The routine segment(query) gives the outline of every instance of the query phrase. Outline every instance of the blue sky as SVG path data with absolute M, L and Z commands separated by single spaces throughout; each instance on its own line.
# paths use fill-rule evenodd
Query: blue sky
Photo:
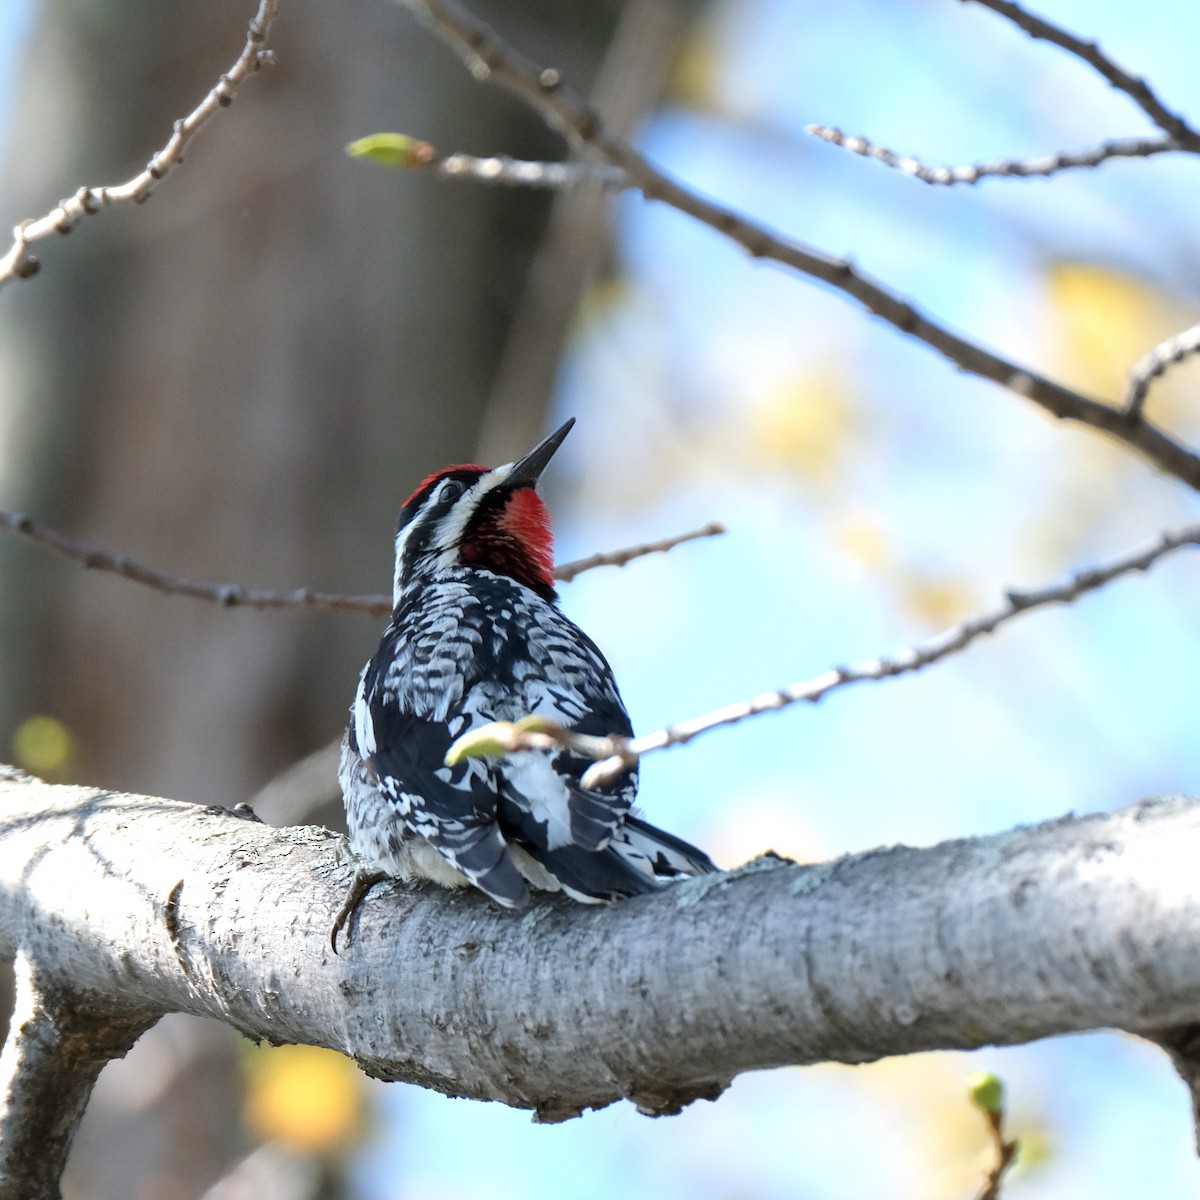
M 621 279 L 596 289 L 561 377 L 558 413 L 580 418 L 548 481 L 562 560 L 723 520 L 729 535 L 617 570 L 593 571 L 564 589 L 563 607 L 607 652 L 641 731 L 858 659 L 901 650 L 953 621 L 997 604 L 1003 587 L 1041 584 L 1200 516 L 1197 499 L 1081 430 L 1056 426 L 1014 396 L 964 376 L 831 291 L 747 256 L 681 215 L 630 196 L 619 201 Z M 960 331 L 1073 383 L 1091 367 L 1070 340 L 1062 295 L 1078 263 L 1134 282 L 1183 327 L 1200 311 L 1197 160 L 1120 163 L 1047 181 L 988 180 L 974 188 L 932 189 L 802 135 L 808 121 L 837 125 L 936 164 L 1038 154 L 1151 131 L 1138 110 L 1058 49 L 1031 41 L 991 13 L 949 0 L 742 0 L 720 6 L 692 59 L 691 92 L 646 122 L 639 144 L 678 177 L 806 242 L 854 260 Z M 857 688 L 708 736 L 644 762 L 643 802 L 649 817 L 733 862 L 771 847 L 809 860 L 897 842 L 923 844 L 1200 787 L 1193 701 L 1200 662 L 1196 599 L 1200 567 L 1185 554 L 1065 610 L 1030 615 L 964 654 L 917 676 Z M 622 1192 L 673 1197 L 952 1197 L 978 1187 L 964 1079 L 981 1065 L 1007 1080 L 1015 1124 L 1050 1147 L 1042 1164 L 1011 1179 L 1009 1197 L 1187 1197 L 1200 1191 L 1186 1096 L 1161 1055 L 1128 1037 L 1094 1034 L 1001 1051 L 939 1055 L 869 1067 L 777 1071 L 741 1078 L 720 1102 L 654 1122 L 623 1104 L 560 1127 L 533 1127 L 525 1114 L 400 1087 L 377 1089 L 385 1119 L 362 1164 L 363 1194 L 371 1197 L 599 1200 Z M 1200 121 L 1195 55 L 1200 18 L 1194 3 L 1043 0 L 1037 11 L 1093 37 L 1126 67 L 1146 74 L 1174 106 Z M 27 6 L 0 2 L 0 143 Z M 1184 386 L 1172 412 L 1196 434 Z
M 20 59 L 28 33 L 32 9 L 26 0 L 4 0 L 0 5 L 0 155 L 5 150 L 11 100 L 10 91 L 14 78 L 14 70 Z
M 997 605 L 1003 587 L 1046 583 L 1200 515 L 1195 497 L 1082 431 L 1056 426 L 1015 397 L 960 374 L 828 290 L 746 256 L 688 218 L 630 196 L 620 202 L 623 279 L 597 292 L 562 377 L 559 411 L 581 422 L 556 463 L 561 558 L 723 520 L 729 536 L 617 571 L 589 573 L 565 589 L 564 607 L 609 653 L 638 728 L 646 730 L 862 657 L 898 651 L 941 628 L 912 598 L 943 587 L 958 600 L 954 620 Z M 1142 114 L 1079 64 L 970 5 L 927 2 L 826 5 L 769 1 L 723 5 L 713 23 L 703 103 L 666 108 L 642 129 L 641 146 L 680 178 L 802 240 L 855 261 L 944 320 L 1014 358 L 1083 386 L 1092 366 L 1070 342 L 1062 295 L 1079 263 L 1147 289 L 1182 326 L 1197 319 L 1196 162 L 1119 163 L 1057 179 L 935 190 L 803 136 L 806 122 L 835 124 L 936 164 L 1038 154 L 1151 132 Z M 643 763 L 646 812 L 731 862 L 772 846 L 811 859 L 902 841 L 917 845 L 1197 787 L 1200 766 L 1191 698 L 1200 665 L 1196 563 L 1184 556 L 1063 611 L 1034 614 L 923 675 L 859 688 L 707 736 Z M 653 1123 L 623 1105 L 556 1130 L 531 1127 L 521 1115 L 404 1090 L 386 1093 L 397 1122 L 371 1161 L 378 1195 L 602 1197 L 633 1189 L 669 1196 L 910 1197 L 973 1195 L 970 1113 L 960 1091 L 970 1070 L 985 1065 L 1007 1080 L 1016 1130 L 1049 1147 L 1042 1164 L 1013 1176 L 1011 1197 L 1191 1197 L 1200 1187 L 1186 1095 L 1161 1055 L 1131 1039 L 1098 1033 L 1025 1047 L 860 1068 L 787 1071 L 742 1078 L 721 1102 Z M 1147 9 L 1111 4 L 1044 4 L 1040 11 L 1099 39 L 1122 64 L 1148 74 L 1172 104 L 1200 117 L 1193 63 L 1197 13 L 1181 4 Z M 425 1166 L 466 1141 L 479 1149 L 450 1181 Z

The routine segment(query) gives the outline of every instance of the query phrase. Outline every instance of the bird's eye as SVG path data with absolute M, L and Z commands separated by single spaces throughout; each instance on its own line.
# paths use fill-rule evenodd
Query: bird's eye
M 451 479 L 443 482 L 438 491 L 437 499 L 439 503 L 447 503 L 456 499 L 462 495 L 464 491 L 464 485 L 459 481 Z

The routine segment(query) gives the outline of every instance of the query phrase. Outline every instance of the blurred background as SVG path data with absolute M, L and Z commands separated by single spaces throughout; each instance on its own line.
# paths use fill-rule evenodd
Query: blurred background
M 503 92 L 477 87 L 452 55 L 393 5 L 286 0 L 271 42 L 279 62 L 250 81 L 143 208 L 111 211 L 36 249 L 42 273 L 0 292 L 0 504 L 169 572 L 266 587 L 386 592 L 395 511 L 424 473 L 453 461 L 505 461 L 569 414 L 580 420 L 546 480 L 561 561 L 722 521 L 729 534 L 565 585 L 562 606 L 608 653 L 639 731 L 852 661 L 898 651 L 998 602 L 1003 587 L 1041 585 L 1200 516 L 1197 498 L 1098 436 L 1052 422 L 1014 396 L 958 372 L 830 291 L 750 259 L 712 232 L 630 194 L 613 201 L 584 188 L 555 197 L 397 173 L 344 156 L 346 141 L 386 129 L 428 138 L 439 150 L 558 159 L 562 142 Z M 963 333 L 1092 395 L 1117 397 L 1129 364 L 1200 311 L 1199 162 L 1175 155 L 1038 179 L 935 189 L 805 136 L 806 122 L 836 125 L 936 165 L 1043 154 L 1151 132 L 1139 112 L 1080 63 L 981 10 L 943 0 L 605 0 L 480 0 L 472 7 L 533 58 L 556 66 L 671 173 L 794 237 L 854 261 Z M 304 1048 L 256 1049 L 211 1022 L 165 1020 L 102 1077 L 72 1159 L 68 1196 L 136 1200 L 219 1197 L 602 1200 L 623 1193 L 739 1199 L 972 1196 L 990 1160 L 982 1118 L 966 1104 L 966 1075 L 983 1066 L 1003 1076 L 1024 1157 L 1004 1189 L 1013 1198 L 1200 1194 L 1187 1095 L 1161 1054 L 1129 1037 L 1095 1034 L 1025 1047 L 743 1076 L 721 1100 L 654 1122 L 623 1104 L 558 1127 L 534 1127 L 526 1114 L 366 1080 L 344 1058 Z M 924 672 L 721 731 L 645 762 L 642 793 L 649 816 L 732 865 L 768 848 L 808 861 L 900 841 L 915 845 L 1196 788 L 1197 564 L 1184 553 L 1069 609 L 1031 615 L 965 654 Z M 0 540 L 0 754 L 48 778 L 230 805 L 249 799 L 268 820 L 340 822 L 330 749 L 381 622 L 347 615 L 229 611 L 91 573 L 11 539 Z M 252 2 L 0 0 L 0 229 L 42 213 L 83 184 L 116 183 L 136 173 L 238 54 Z M 1200 12 L 1186 0 L 1042 0 L 1038 11 L 1099 43 L 1193 121 L 1200 118 L 1194 56 Z M 1193 361 L 1153 390 L 1150 413 L 1184 438 L 1200 441 L 1199 366 Z

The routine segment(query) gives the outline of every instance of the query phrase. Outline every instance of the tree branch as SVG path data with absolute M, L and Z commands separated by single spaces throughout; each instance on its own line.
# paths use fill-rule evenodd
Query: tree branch
M 107 996 L 85 996 L 69 978 L 46 983 L 32 958 L 22 948 L 15 959 L 16 1003 L 0 1064 L 0 1197 L 7 1200 L 59 1200 L 59 1182 L 75 1132 L 101 1068 L 111 1059 L 123 1056 L 156 1017 L 122 1014 Z
M 1179 549 L 1200 544 L 1200 522 L 1160 535 L 1158 542 L 1095 567 L 1076 572 L 1063 582 L 1032 590 L 1007 590 L 1002 607 L 952 627 L 928 642 L 909 649 L 892 658 L 877 658 L 849 667 L 837 667 L 814 678 L 724 706 L 709 713 L 633 738 L 591 738 L 579 740 L 565 730 L 563 737 L 577 754 L 600 759 L 582 777 L 584 787 L 596 787 L 611 781 L 637 764 L 642 755 L 685 744 L 703 732 L 802 702 L 815 703 L 840 687 L 912 673 L 960 651 L 1027 611 L 1052 605 L 1068 604 L 1122 576 L 1147 570 L 1159 559 Z
M 1183 1025 L 1168 1029 L 1146 1032 L 1145 1036 L 1165 1051 L 1188 1090 L 1191 1101 L 1196 1152 L 1200 1155 L 1200 1022 L 1193 1021 Z
M 1051 42 L 1086 62 L 1114 88 L 1126 95 L 1161 129 L 1184 150 L 1200 153 L 1200 134 L 1183 119 L 1164 105 L 1143 78 L 1131 75 L 1116 64 L 1103 52 L 1095 41 L 1088 41 L 1029 12 L 1010 0 L 962 0 L 976 3 L 1005 17 L 1032 38 Z
M 618 169 L 601 164 L 569 162 L 547 162 L 519 160 L 504 155 L 481 157 L 460 153 L 454 153 L 443 157 L 437 156 L 421 166 L 441 178 L 451 180 L 471 180 L 485 183 L 559 190 L 593 185 L 612 190 L 620 190 L 629 187 L 625 174 Z
M 445 180 L 467 180 L 494 185 L 562 190 L 588 186 L 620 190 L 630 186 L 624 172 L 617 168 L 595 163 L 516 160 L 506 155 L 480 157 L 459 152 L 443 156 L 428 141 L 397 133 L 380 133 L 357 139 L 346 147 L 347 153 L 356 158 L 364 158 L 389 167 L 419 171 Z
M 241 585 L 200 580 L 175 575 L 142 564 L 127 557 L 63 534 L 23 514 L 0 511 L 0 526 L 83 567 L 112 573 L 167 594 L 180 594 L 217 603 L 222 606 L 262 609 L 300 608 L 384 616 L 392 611 L 392 597 L 383 595 L 360 596 L 320 592 L 307 587 L 285 591 L 245 587 Z M 724 534 L 725 528 L 712 521 L 700 529 L 650 543 L 594 555 L 560 565 L 555 570 L 555 578 L 567 583 L 586 570 L 609 565 L 623 566 L 637 558 L 666 551 L 690 541 Z
M 570 582 L 580 574 L 602 566 L 615 566 L 622 567 L 639 558 L 652 554 L 666 552 L 678 546 L 694 540 L 723 535 L 727 531 L 722 524 L 714 521 L 694 531 L 612 552 L 599 552 L 590 556 L 562 564 L 555 568 L 554 577 L 561 582 Z
M 277 14 L 278 0 L 260 0 L 255 16 L 251 19 L 244 48 L 233 65 L 188 116 L 176 121 L 170 139 L 150 160 L 143 171 L 121 184 L 96 187 L 83 186 L 74 195 L 40 218 L 23 221 L 14 228 L 12 246 L 0 259 L 0 288 L 13 279 L 28 279 L 39 270 L 40 263 L 28 250 L 29 244 L 57 233 L 66 235 L 79 222 L 107 207 L 127 203 L 140 204 L 153 192 L 159 182 L 181 163 L 188 144 L 218 110 L 231 104 L 241 84 L 270 58 L 264 46 Z
M 920 1050 L 1021 1042 L 1070 1031 L 1114 1027 L 1136 1032 L 1189 1025 L 1200 1015 L 1200 967 L 1192 933 L 1200 919 L 1193 867 L 1200 853 L 1200 803 L 1177 798 L 926 849 L 898 847 L 811 867 L 768 856 L 734 872 L 690 881 L 664 892 L 597 909 L 547 897 L 523 915 L 496 910 L 481 895 L 395 886 L 375 891 L 361 911 L 349 951 L 338 958 L 328 948 L 328 926 L 350 876 L 331 833 L 313 828 L 273 829 L 216 809 L 9 778 L 0 783 L 0 948 L 11 953 L 19 940 L 45 987 L 61 986 L 144 1022 L 174 1010 L 218 1018 L 250 1037 L 324 1045 L 353 1056 L 370 1075 L 534 1110 L 542 1120 L 560 1120 L 626 1096 L 646 1112 L 671 1112 L 699 1097 L 713 1097 L 741 1070 L 833 1060 L 854 1063 Z
M 585 151 L 622 170 L 647 199 L 663 202 L 709 226 L 746 249 L 752 257 L 777 261 L 847 294 L 906 335 L 924 343 L 967 372 L 996 382 L 1033 402 L 1060 419 L 1073 421 L 1112 435 L 1169 474 L 1200 491 L 1200 457 L 1140 416 L 1085 396 L 1003 358 L 941 325 L 891 290 L 857 270 L 851 262 L 795 242 L 705 198 L 660 171 L 627 142 L 609 132 L 596 110 L 563 84 L 557 69 L 539 67 L 506 44 L 491 28 L 452 0 L 397 0 L 458 52 L 477 81 L 494 81 L 508 88 Z M 1186 149 L 1191 144 L 1177 138 Z
M 1003 1135 L 1003 1127 L 999 1119 L 989 1119 L 988 1127 L 996 1158 L 989 1170 L 984 1183 L 977 1195 L 977 1200 L 999 1200 L 1002 1183 L 1007 1172 L 1016 1162 L 1019 1144 L 1016 1140 L 1006 1140 Z
M 1140 415 L 1146 401 L 1151 384 L 1175 365 L 1200 352 L 1200 322 L 1176 334 L 1154 347 L 1131 368 L 1125 402 L 1126 411 L 1135 416 Z
M 459 153 L 441 156 L 430 143 L 404 135 L 382 134 L 363 138 L 347 147 L 351 154 L 449 180 L 468 180 L 481 183 L 563 190 L 590 184 L 614 190 L 628 189 L 634 185 L 622 170 L 604 163 L 517 160 L 505 155 L 480 157 Z M 1115 158 L 1140 159 L 1182 150 L 1180 146 L 1166 137 L 1114 139 L 1088 149 L 977 164 L 933 167 L 857 135 L 848 135 L 836 127 L 808 124 L 804 132 L 859 156 L 871 158 L 933 186 L 973 185 L 988 177 L 1028 177 L 1049 176 L 1070 169 L 1091 169 Z M 386 144 L 386 153 L 378 148 L 381 141 Z
M 857 155 L 873 159 L 931 185 L 952 186 L 962 184 L 974 185 L 986 177 L 1025 177 L 1048 176 L 1070 169 L 1094 168 L 1115 158 L 1147 158 L 1158 154 L 1181 151 L 1181 147 L 1169 138 L 1132 138 L 1109 141 L 1091 149 L 1020 159 L 1007 159 L 972 165 L 931 167 L 912 157 L 873 143 L 865 137 L 847 135 L 839 129 L 810 123 L 805 128 L 805 132 Z

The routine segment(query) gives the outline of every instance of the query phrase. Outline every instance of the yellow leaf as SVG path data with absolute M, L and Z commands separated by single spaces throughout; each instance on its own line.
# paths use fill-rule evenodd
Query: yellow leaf
M 1019 1125 L 1009 1127 L 1008 1134 L 1018 1140 L 1020 1148 L 1017 1164 L 1021 1172 L 1029 1172 L 1052 1161 L 1056 1150 L 1054 1140 L 1046 1129 L 1034 1126 L 1026 1127 Z
M 35 715 L 28 718 L 19 725 L 13 735 L 13 753 L 16 765 L 36 775 L 50 775 L 64 767 L 70 759 L 73 749 L 73 740 L 69 731 L 63 723 L 53 717 L 42 715 Z
M 633 308 L 639 297 L 624 278 L 617 276 L 608 276 L 593 283 L 584 294 L 577 317 L 577 322 L 580 330 L 591 331 L 618 318 L 623 309 Z
M 710 19 L 694 23 L 691 32 L 683 39 L 672 66 L 669 84 L 671 98 L 675 103 L 701 111 L 710 111 L 722 104 L 724 99 L 722 86 L 722 49 L 727 43 L 726 30 L 719 28 L 720 20 Z
M 833 542 L 839 551 L 862 566 L 872 570 L 882 569 L 891 562 L 892 556 L 885 530 L 879 522 L 862 515 L 849 515 L 834 521 L 832 532 Z
M 1048 293 L 1057 321 L 1056 349 L 1060 368 L 1071 385 L 1112 402 L 1123 396 L 1129 368 L 1154 345 L 1195 321 L 1181 305 L 1142 279 L 1087 263 L 1064 262 L 1052 265 L 1047 276 Z
M 846 388 L 845 377 L 815 373 L 784 378 L 756 398 L 758 403 L 750 420 L 750 450 L 757 461 L 790 469 L 821 485 L 837 480 L 846 459 L 847 450 L 859 433 L 858 410 Z
M 951 626 L 963 620 L 973 612 L 976 602 L 972 592 L 963 585 L 946 580 L 933 579 L 913 574 L 899 582 L 897 589 L 898 602 L 906 614 L 937 630 Z
M 278 1141 L 313 1153 L 328 1153 L 350 1145 L 362 1129 L 362 1080 L 352 1061 L 333 1051 L 308 1046 L 292 1045 L 273 1048 L 263 1047 L 251 1052 L 247 1062 L 248 1089 L 244 1112 L 246 1124 L 263 1140 Z

